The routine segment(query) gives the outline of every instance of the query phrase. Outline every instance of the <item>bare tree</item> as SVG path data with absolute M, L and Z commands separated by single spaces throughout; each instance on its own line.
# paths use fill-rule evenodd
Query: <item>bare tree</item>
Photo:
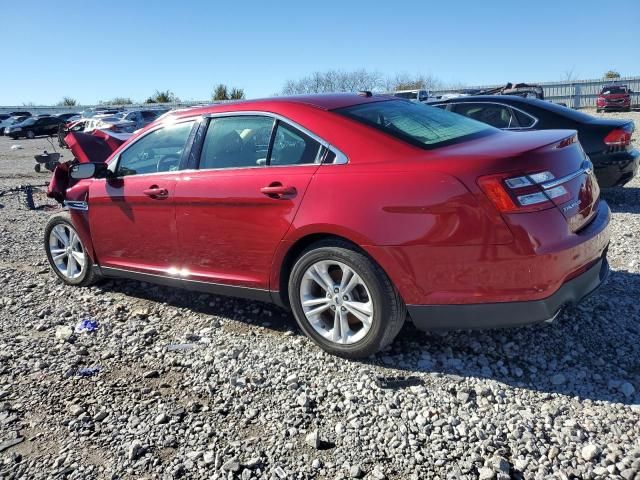
M 335 92 L 353 92 L 363 90 L 377 90 L 384 87 L 384 82 L 382 76 L 379 72 L 373 72 L 362 69 L 352 71 L 330 70 L 323 72 L 314 72 L 298 80 L 288 80 L 285 84 L 282 90 L 283 95 Z
M 77 101 L 73 98 L 71 97 L 65 96 L 61 101 L 56 104 L 59 106 L 72 107 L 77 105 Z
M 444 85 L 442 81 L 433 75 L 423 75 L 425 74 L 410 75 L 406 73 L 400 73 L 386 79 L 385 84 L 385 89 L 388 91 L 405 90 L 422 89 L 430 91 L 444 88 Z
M 103 101 L 99 101 L 99 104 L 104 105 L 132 105 L 133 103 L 132 99 L 129 97 L 113 97 L 115 98 L 109 100 Z
M 575 66 L 573 66 L 569 69 L 564 71 L 564 79 L 568 82 L 573 82 L 577 80 L 577 76 L 575 73 Z
M 148 104 L 157 103 L 176 103 L 180 101 L 178 97 L 174 93 L 169 90 L 162 91 L 156 90 L 157 91 L 144 102 Z
M 244 89 L 233 87 L 230 92 L 229 97 L 232 100 L 240 100 L 245 98 L 245 96 Z

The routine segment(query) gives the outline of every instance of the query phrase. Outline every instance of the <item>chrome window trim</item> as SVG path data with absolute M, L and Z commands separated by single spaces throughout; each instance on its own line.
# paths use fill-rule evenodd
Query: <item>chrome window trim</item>
M 298 123 L 288 118 L 276 113 L 264 111 L 248 111 L 217 112 L 203 115 L 203 118 L 213 119 L 223 117 L 246 116 L 266 116 L 282 122 L 298 130 L 307 135 L 324 147 L 332 151 L 336 156 L 334 162 L 325 165 L 340 165 L 349 163 L 348 157 L 336 147 Z M 267 165 L 257 168 L 271 167 L 292 167 L 319 164 L 317 155 L 316 159 L 313 163 L 286 165 Z M 251 166 L 249 167 L 230 167 L 234 169 L 256 168 Z M 229 168 L 222 168 L 214 169 L 202 169 L 202 171 L 209 170 L 224 170 Z
M 64 200 L 64 206 L 68 208 L 69 209 L 83 211 L 88 211 L 89 207 L 88 208 L 88 204 L 86 201 L 82 201 Z
M 534 128 L 540 120 L 538 118 L 528 113 L 517 107 L 504 103 L 492 101 L 487 101 L 483 102 L 479 101 L 464 101 L 448 103 L 444 102 L 437 105 L 448 105 L 471 104 L 476 104 L 485 105 L 490 104 L 497 105 L 509 108 L 517 111 L 534 120 L 534 122 L 532 125 L 525 127 L 515 127 L 499 128 L 502 130 L 518 130 Z M 458 113 L 453 111 L 452 113 Z

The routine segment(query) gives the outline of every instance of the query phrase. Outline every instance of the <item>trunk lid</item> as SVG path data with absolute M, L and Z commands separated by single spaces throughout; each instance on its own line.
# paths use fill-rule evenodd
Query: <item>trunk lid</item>
M 486 195 L 502 213 L 523 213 L 552 208 L 558 208 L 567 221 L 572 232 L 584 227 L 595 215 L 599 198 L 599 189 L 592 165 L 577 139 L 577 133 L 572 130 L 544 130 L 527 132 L 501 132 L 479 139 L 439 149 L 441 157 L 438 161 L 449 171 L 454 164 L 458 176 L 470 190 Z M 493 198 L 487 194 L 487 185 L 482 179 L 490 179 L 493 185 L 501 190 L 494 193 L 508 195 L 503 198 L 507 202 L 498 206 Z M 542 200 L 537 203 L 522 205 L 523 201 L 537 198 Z M 510 200 L 512 207 L 507 205 Z

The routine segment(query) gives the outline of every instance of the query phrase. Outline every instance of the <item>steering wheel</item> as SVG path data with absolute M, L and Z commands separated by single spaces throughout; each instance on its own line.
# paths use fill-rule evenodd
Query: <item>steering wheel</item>
M 162 157 L 157 163 L 157 172 L 161 172 L 170 171 L 178 168 L 180 160 L 180 156 L 173 154 L 169 154 Z

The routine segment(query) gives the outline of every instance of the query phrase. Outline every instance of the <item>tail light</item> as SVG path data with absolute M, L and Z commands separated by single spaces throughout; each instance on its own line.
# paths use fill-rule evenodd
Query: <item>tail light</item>
M 604 139 L 604 143 L 609 146 L 627 146 L 631 144 L 633 129 L 630 125 L 626 125 L 623 127 L 614 129 L 606 135 Z
M 500 212 L 507 213 L 526 212 L 542 210 L 554 206 L 554 201 L 561 202 L 570 198 L 570 194 L 562 184 L 545 190 L 542 184 L 556 178 L 551 172 L 545 171 L 536 173 L 517 176 L 510 176 L 510 174 L 501 174 L 485 176 L 478 178 L 478 184 L 489 199 Z

